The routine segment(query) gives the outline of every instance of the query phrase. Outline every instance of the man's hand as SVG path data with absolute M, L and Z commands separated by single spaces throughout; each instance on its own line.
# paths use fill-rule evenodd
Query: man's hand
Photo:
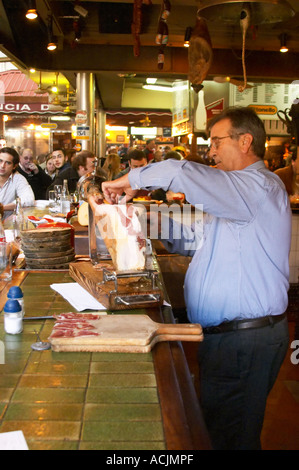
M 138 190 L 133 190 L 130 185 L 128 175 L 121 176 L 122 177 L 112 181 L 102 182 L 102 189 L 105 199 L 109 202 L 113 204 L 118 203 L 118 201 L 124 192 L 126 195 L 126 201 L 130 200 L 137 194 Z
M 28 164 L 28 169 L 35 174 L 37 174 L 39 171 L 38 167 L 32 162 Z

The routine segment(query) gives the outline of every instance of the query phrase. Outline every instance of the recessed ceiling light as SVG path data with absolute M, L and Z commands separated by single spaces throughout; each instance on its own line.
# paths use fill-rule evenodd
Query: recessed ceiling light
M 157 78 L 146 78 L 146 83 L 149 84 L 155 84 L 157 80 Z

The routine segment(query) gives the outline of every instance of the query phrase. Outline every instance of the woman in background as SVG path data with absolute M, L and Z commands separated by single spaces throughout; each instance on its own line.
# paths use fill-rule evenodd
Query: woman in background
M 46 162 L 45 173 L 49 175 L 52 179 L 53 181 L 56 175 L 56 169 L 52 156 L 51 152 L 50 154 L 48 154 L 46 158 Z
M 119 155 L 115 153 L 112 153 L 107 155 L 105 162 L 102 168 L 105 171 L 107 175 L 107 179 L 109 180 L 113 180 L 119 173 L 121 169 L 120 167 L 121 161 Z

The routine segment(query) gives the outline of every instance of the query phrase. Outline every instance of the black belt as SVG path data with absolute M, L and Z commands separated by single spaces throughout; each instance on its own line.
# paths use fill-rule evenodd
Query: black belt
M 242 329 L 246 329 L 259 328 L 267 326 L 272 325 L 281 321 L 286 317 L 286 313 L 282 313 L 284 314 L 272 316 L 268 316 L 255 319 L 235 320 L 234 321 L 224 322 L 217 326 L 207 327 L 203 328 L 203 334 L 214 334 L 234 331 Z

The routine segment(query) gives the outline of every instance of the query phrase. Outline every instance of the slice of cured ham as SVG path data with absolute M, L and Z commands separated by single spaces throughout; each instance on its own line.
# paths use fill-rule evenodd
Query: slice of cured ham
M 100 233 L 109 252 L 114 266 L 117 272 L 143 270 L 145 266 L 145 258 L 146 240 L 142 230 L 141 217 L 145 215 L 145 208 L 143 213 L 141 207 L 137 207 L 131 204 L 120 204 L 116 205 L 104 204 L 97 204 L 91 196 L 89 201 L 95 216 L 95 222 L 99 229 Z
M 70 312 L 68 313 L 60 314 L 55 316 L 56 320 L 51 334 L 49 339 L 58 338 L 71 338 L 87 336 L 98 336 L 101 334 L 96 330 L 95 321 L 97 321 L 101 318 L 100 315 L 94 314 L 81 314 Z

